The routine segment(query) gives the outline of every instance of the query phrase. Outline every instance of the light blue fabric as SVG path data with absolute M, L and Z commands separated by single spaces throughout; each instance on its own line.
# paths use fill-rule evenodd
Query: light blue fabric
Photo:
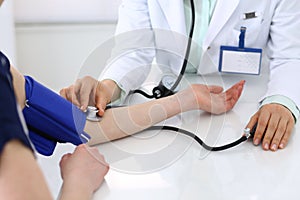
M 193 38 L 193 43 L 191 49 L 191 53 L 189 59 L 189 63 L 186 70 L 187 73 L 196 73 L 198 65 L 200 64 L 201 57 L 202 51 L 202 44 L 206 34 L 211 18 L 213 14 L 216 3 L 217 0 L 194 0 L 195 12 L 195 24 Z M 191 19 L 192 13 L 191 9 L 190 0 L 184 0 L 185 19 L 187 32 L 187 36 L 189 34 L 191 25 Z

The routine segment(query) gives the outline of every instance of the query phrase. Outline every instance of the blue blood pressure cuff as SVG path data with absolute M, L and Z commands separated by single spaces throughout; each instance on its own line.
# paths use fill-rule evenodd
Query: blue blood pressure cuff
M 12 140 L 18 140 L 22 142 L 26 146 L 30 149 L 32 149 L 31 145 L 26 134 L 26 129 L 24 124 L 22 124 L 22 119 L 20 115 L 21 113 L 17 106 L 16 99 L 13 88 L 12 80 L 12 76 L 10 72 L 10 65 L 9 61 L 5 55 L 0 51 L 0 153 L 1 153 L 6 143 Z
M 22 110 L 29 130 L 29 137 L 36 149 L 39 153 L 47 156 L 52 155 L 57 143 L 64 143 L 69 142 L 75 145 L 77 145 L 88 142 L 90 136 L 84 132 L 84 128 L 86 120 L 86 114 L 71 103 L 52 91 L 42 85 L 29 76 L 25 76 L 26 104 L 25 108 Z

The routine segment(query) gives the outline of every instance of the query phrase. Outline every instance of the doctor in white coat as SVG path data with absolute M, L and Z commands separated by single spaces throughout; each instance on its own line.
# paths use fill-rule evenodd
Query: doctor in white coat
M 253 141 L 255 145 L 262 143 L 263 149 L 275 151 L 279 148 L 284 148 L 287 144 L 294 126 L 299 116 L 300 94 L 300 84 L 296 84 L 300 73 L 300 0 L 194 0 L 196 11 L 196 19 L 191 56 L 196 55 L 195 68 L 187 67 L 188 71 L 200 74 L 206 74 L 218 72 L 219 49 L 221 45 L 238 46 L 240 30 L 241 25 L 247 28 L 246 39 L 246 47 L 264 49 L 269 60 L 270 78 L 267 91 L 258 111 L 252 116 L 246 127 L 252 128 L 256 122 L 258 124 Z M 73 85 L 61 90 L 61 94 L 78 105 L 85 109 L 88 103 L 92 99 L 100 110 L 100 115 L 103 115 L 106 104 L 127 95 L 130 91 L 139 87 L 147 76 L 154 58 L 161 65 L 170 67 L 173 73 L 178 74 L 182 64 L 187 41 L 182 40 L 181 36 L 188 37 L 191 24 L 190 0 L 123 0 L 119 10 L 119 17 L 116 35 L 129 33 L 126 41 L 127 45 L 131 42 L 136 44 L 140 43 L 149 48 L 137 48 L 132 52 L 133 44 L 130 52 L 114 60 L 104 72 L 103 79 L 96 85 L 89 76 L 79 80 Z M 165 53 L 164 48 L 171 49 L 172 53 Z M 124 44 L 120 43 L 120 49 L 124 49 Z M 165 32 L 170 32 L 167 38 Z M 181 46 L 178 51 L 177 46 Z M 76 96 L 81 98 L 71 98 Z

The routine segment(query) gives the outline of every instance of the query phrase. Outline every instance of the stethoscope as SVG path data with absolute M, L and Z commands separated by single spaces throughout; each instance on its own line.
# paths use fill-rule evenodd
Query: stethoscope
M 191 17 L 191 25 L 189 33 L 189 37 L 184 59 L 179 76 L 178 76 L 176 80 L 174 77 L 169 75 L 163 76 L 158 86 L 154 87 L 152 91 L 152 95 L 147 94 L 147 93 L 142 90 L 138 89 L 133 91 L 133 93 L 137 93 L 141 94 L 147 98 L 154 98 L 158 99 L 164 97 L 169 96 L 174 94 L 177 87 L 181 81 L 187 66 L 191 48 L 192 40 L 194 31 L 195 19 L 195 10 L 194 1 L 190 0 L 192 14 Z
M 194 33 L 195 17 L 195 12 L 194 1 L 190 0 L 192 14 L 191 19 L 191 25 L 189 34 L 189 38 L 186 51 L 185 56 L 179 76 L 175 80 L 174 77 L 169 75 L 163 76 L 158 86 L 154 87 L 152 91 L 152 95 L 148 94 L 142 90 L 138 89 L 133 91 L 133 93 L 138 93 L 150 99 L 154 98 L 158 99 L 164 97 L 172 95 L 175 93 L 175 90 L 181 81 L 187 66 L 191 48 L 193 33 Z M 168 130 L 177 132 L 183 134 L 192 138 L 200 145 L 207 150 L 212 151 L 220 151 L 228 149 L 238 145 L 243 142 L 248 140 L 248 138 L 253 137 L 256 129 L 256 124 L 252 129 L 248 128 L 244 128 L 244 134 L 237 140 L 228 144 L 216 147 L 212 147 L 206 144 L 195 134 L 191 132 L 177 127 L 167 126 L 153 126 L 146 129 L 147 130 Z M 101 117 L 97 116 L 98 110 L 94 107 L 88 107 L 86 114 L 87 114 L 87 119 L 91 121 L 100 121 Z M 110 105 L 107 109 L 113 108 Z

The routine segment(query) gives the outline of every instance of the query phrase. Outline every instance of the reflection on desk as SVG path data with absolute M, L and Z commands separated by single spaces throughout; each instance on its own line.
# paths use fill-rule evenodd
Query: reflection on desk
M 196 143 L 192 139 L 178 133 L 167 131 L 146 131 L 127 138 L 104 144 L 98 145 L 99 150 L 105 157 L 111 167 L 103 185 L 94 195 L 94 199 L 150 199 L 197 199 L 222 200 L 226 199 L 235 200 L 248 199 L 254 200 L 277 199 L 298 199 L 297 191 L 300 184 L 300 163 L 297 158 L 300 151 L 300 145 L 297 145 L 299 125 L 296 125 L 293 135 L 288 145 L 284 150 L 280 150 L 275 153 L 270 151 L 263 151 L 261 146 L 255 147 L 250 140 L 231 149 L 219 152 L 208 152 Z M 190 76 L 183 81 L 185 85 L 192 83 L 219 84 L 227 88 L 241 79 L 246 79 L 245 88 L 241 98 L 233 110 L 222 115 L 212 115 L 199 111 L 191 111 L 174 117 L 162 123 L 179 127 L 194 132 L 209 145 L 217 146 L 231 142 L 239 138 L 249 119 L 257 110 L 259 101 L 266 89 L 266 77 L 258 76 L 244 76 L 224 75 L 223 77 L 217 76 L 202 77 L 198 76 Z M 137 96 L 130 100 L 137 98 L 136 102 L 139 102 L 141 97 Z

